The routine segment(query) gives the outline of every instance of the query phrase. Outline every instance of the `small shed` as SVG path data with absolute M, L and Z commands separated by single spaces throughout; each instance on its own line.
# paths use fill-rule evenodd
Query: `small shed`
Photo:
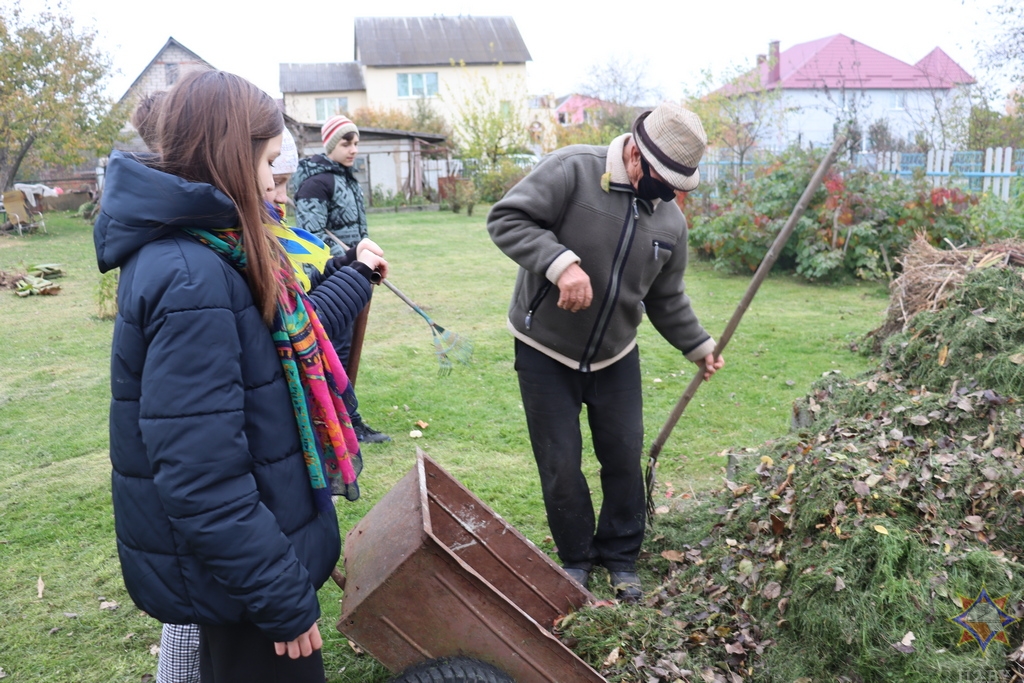
M 425 172 L 423 155 L 433 150 L 443 149 L 446 137 L 440 134 L 367 127 L 359 127 L 359 153 L 353 170 L 361 185 L 368 204 L 372 206 L 373 189 L 386 194 L 411 196 L 423 194 L 425 187 L 437 191 L 437 174 Z M 318 124 L 300 123 L 285 115 L 286 124 L 295 137 L 301 158 L 325 153 Z

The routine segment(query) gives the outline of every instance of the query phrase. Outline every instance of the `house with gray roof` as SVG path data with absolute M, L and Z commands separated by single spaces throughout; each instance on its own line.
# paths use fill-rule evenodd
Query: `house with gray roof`
M 337 113 L 351 113 L 361 108 L 397 109 L 410 111 L 422 99 L 443 114 L 450 114 L 451 103 L 474 91 L 484 78 L 492 85 L 514 81 L 521 82 L 525 99 L 526 62 L 532 58 L 512 17 L 433 16 L 429 17 L 355 17 L 354 61 L 328 64 L 280 64 L 280 85 L 287 115 L 305 123 L 319 123 Z

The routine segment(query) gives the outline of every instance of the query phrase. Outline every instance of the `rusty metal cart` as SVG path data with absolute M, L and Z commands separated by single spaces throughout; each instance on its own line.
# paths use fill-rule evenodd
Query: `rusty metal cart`
M 414 467 L 346 536 L 344 595 L 338 630 L 394 672 L 415 664 L 446 657 L 466 657 L 493 665 L 520 683 L 598 683 L 605 680 L 550 632 L 555 619 L 592 600 L 594 596 L 571 580 L 555 563 L 420 450 Z

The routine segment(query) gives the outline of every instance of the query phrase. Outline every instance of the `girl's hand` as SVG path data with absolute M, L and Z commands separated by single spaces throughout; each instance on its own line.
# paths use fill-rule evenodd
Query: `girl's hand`
M 368 238 L 365 238 L 359 242 L 356 247 L 357 258 L 363 251 L 367 250 L 379 256 L 383 257 L 383 250 L 373 241 Z
M 322 648 L 323 642 L 319 632 L 316 622 L 304 633 L 294 640 L 286 642 L 274 642 L 275 653 L 280 656 L 286 654 L 292 659 L 309 656 L 314 651 Z
M 388 262 L 379 255 L 369 249 L 365 249 L 360 253 L 357 248 L 357 260 L 367 265 L 370 269 L 379 273 L 382 278 L 386 278 L 388 274 Z

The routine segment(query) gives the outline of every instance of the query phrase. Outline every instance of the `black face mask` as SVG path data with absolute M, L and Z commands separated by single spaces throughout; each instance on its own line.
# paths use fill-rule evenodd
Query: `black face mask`
M 650 167 L 646 160 L 642 155 L 640 158 L 643 176 L 638 180 L 636 191 L 637 197 L 649 201 L 659 198 L 663 201 L 668 202 L 673 200 L 675 196 L 675 190 L 661 181 L 654 179 L 650 174 Z

